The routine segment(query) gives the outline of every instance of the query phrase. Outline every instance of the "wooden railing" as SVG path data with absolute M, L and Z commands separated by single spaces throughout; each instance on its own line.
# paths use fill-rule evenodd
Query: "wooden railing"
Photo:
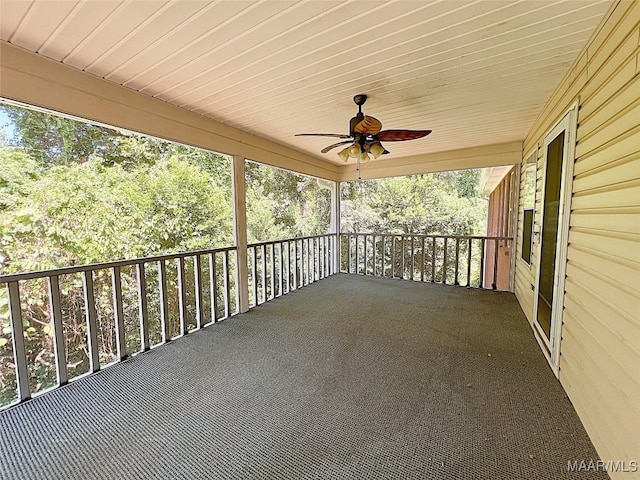
M 250 244 L 247 250 L 247 279 L 237 278 L 237 247 L 206 250 L 0 276 L 0 325 L 3 341 L 0 345 L 0 407 L 27 400 L 34 395 L 62 385 L 138 353 L 162 344 L 238 313 L 239 288 L 247 288 L 251 305 L 255 306 L 310 284 L 334 273 L 337 248 L 336 234 L 326 234 Z
M 341 251 L 340 268 L 341 272 L 464 286 L 478 288 L 499 289 L 499 276 L 506 267 L 507 277 L 510 273 L 510 260 L 501 258 L 499 254 L 500 248 L 511 244 L 512 239 L 508 237 L 426 235 L 362 233 L 346 233 L 340 235 L 340 247 Z M 486 264 L 492 269 L 485 273 Z
M 326 277 L 334 273 L 334 260 L 336 253 L 336 234 L 325 234 L 313 236 L 248 244 L 249 298 L 249 305 L 255 306 Z
M 0 346 L 0 384 L 3 394 L 0 405 L 29 399 L 32 395 L 66 383 L 72 379 L 97 371 L 109 364 L 123 360 L 132 354 L 146 350 L 233 315 L 238 311 L 236 270 L 237 252 L 235 247 L 229 247 L 41 271 L 0 276 L 0 307 L 8 308 L 8 315 L 1 315 L 4 340 Z M 10 332 L 11 342 L 5 340 Z
M 331 275 L 338 270 L 349 273 L 496 289 L 499 270 L 506 267 L 498 252 L 511 244 L 511 238 L 497 237 L 349 233 L 340 235 L 328 234 L 249 244 L 247 248 L 247 279 L 238 279 L 237 247 L 221 248 L 0 276 L 0 383 L 0 407 L 19 402 L 115 363 L 226 318 L 239 312 L 239 288 L 247 288 L 250 306 L 256 306 Z M 488 276 L 484 264 L 492 265 Z

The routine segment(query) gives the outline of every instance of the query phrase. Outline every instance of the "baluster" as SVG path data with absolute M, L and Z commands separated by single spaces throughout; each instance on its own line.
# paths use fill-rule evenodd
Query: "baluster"
M 184 257 L 178 257 L 178 291 L 179 295 L 178 299 L 179 303 L 180 336 L 184 336 L 187 332 L 186 319 L 187 314 L 186 307 L 185 270 Z
M 224 250 L 224 265 L 223 267 L 225 294 L 224 300 L 225 304 L 225 318 L 228 318 L 230 315 L 230 281 L 229 254 L 229 250 Z
M 486 239 L 482 237 L 481 242 L 481 246 L 480 267 L 480 288 L 484 288 L 484 263 L 485 255 Z
M 497 290 L 497 274 L 498 270 L 499 252 L 499 242 L 496 238 L 493 243 L 494 243 L 494 260 L 493 277 L 492 288 L 493 290 Z
M 366 276 L 368 273 L 368 257 L 367 253 L 368 247 L 368 237 L 365 233 L 365 235 L 363 235 L 363 257 L 364 269 L 363 274 Z
M 59 277 L 55 275 L 48 278 L 49 299 L 51 311 L 51 316 L 53 327 L 54 354 L 55 358 L 58 385 L 65 385 L 68 381 L 68 377 L 66 359 L 64 331 L 63 329 L 61 303 L 59 284 Z
M 292 276 L 291 267 L 291 242 L 287 240 L 286 255 L 286 280 L 286 291 L 288 294 L 291 290 L 291 274 Z
M 261 248 L 261 260 L 262 266 L 261 275 L 262 297 L 262 303 L 267 302 L 266 281 L 266 272 L 267 268 L 266 253 L 266 245 L 262 243 Z
M 168 303 L 165 260 L 158 260 L 160 305 L 162 340 L 163 343 L 170 341 L 170 327 L 168 313 Z
M 211 313 L 212 323 L 217 323 L 217 273 L 216 275 L 217 265 L 216 252 L 211 252 L 209 255 L 209 260 L 210 266 L 209 270 L 210 280 L 211 309 Z
M 279 280 L 278 284 L 280 296 L 282 296 L 284 293 L 283 289 L 284 287 L 283 277 L 284 273 L 284 265 L 283 258 L 284 246 L 284 242 L 280 242 L 279 245 Z
M 402 248 L 401 250 L 402 254 L 401 267 L 401 277 L 399 278 L 405 279 L 406 260 L 405 257 L 406 253 L 405 252 L 406 242 L 406 238 L 403 234 L 401 237 L 401 242 Z
M 305 278 L 305 243 L 304 239 L 300 239 L 300 262 L 299 269 L 300 267 L 299 277 L 299 281 L 298 288 L 300 288 L 304 286 Z
M 122 290 L 121 273 L 119 265 L 112 268 L 113 309 L 114 313 L 117 349 L 117 356 L 120 361 L 127 358 L 124 321 L 123 305 Z
M 459 285 L 459 252 L 460 240 L 457 236 L 456 238 L 455 249 L 455 274 L 454 283 L 455 285 Z
M 426 257 L 425 253 L 426 247 L 425 242 L 426 239 L 423 235 L 421 238 L 421 253 L 422 257 L 421 266 L 421 282 L 424 282 L 425 276 L 425 267 Z
M 436 238 L 434 235 L 432 238 L 432 263 L 431 282 L 435 283 L 436 281 L 435 273 L 436 271 Z
M 148 351 L 151 347 L 150 342 L 147 298 L 145 268 L 144 263 L 140 263 L 136 265 L 138 303 L 139 323 L 140 327 L 141 347 L 141 351 Z
M 253 297 L 254 303 L 253 301 L 254 306 L 258 306 L 258 290 L 257 283 L 258 279 L 257 272 L 257 247 L 254 245 L 252 248 L 252 283 Z
M 270 283 L 271 293 L 270 297 L 271 299 L 275 298 L 276 294 L 275 293 L 275 243 L 271 243 L 271 270 Z
M 413 281 L 414 280 L 415 266 L 415 238 L 412 234 L 411 239 L 411 278 L 409 278 Z
M 441 278 L 442 284 L 447 284 L 447 271 L 448 261 L 447 263 L 448 257 L 448 237 L 444 237 L 444 246 L 443 253 L 444 251 L 443 260 L 443 267 L 442 280 Z
M 391 277 L 395 279 L 396 269 L 395 251 L 396 241 L 396 237 L 391 235 Z
M 10 317 L 12 332 L 13 347 L 18 395 L 20 401 L 28 400 L 31 396 L 30 391 L 26 352 L 24 340 L 24 329 L 22 321 L 22 312 L 20 300 L 19 285 L 17 281 L 8 283 L 9 297 Z
M 298 283 L 298 242 L 296 238 L 293 242 L 294 257 L 293 260 L 293 290 L 297 289 Z
M 98 336 L 97 315 L 95 307 L 95 303 L 93 279 L 93 273 L 91 270 L 83 272 L 83 281 L 85 314 L 87 323 L 87 333 L 90 368 L 91 372 L 96 372 L 100 370 L 98 343 Z
M 201 263 L 201 259 L 200 255 L 194 255 L 194 279 L 195 299 L 196 321 L 196 329 L 202 328 L 203 322 L 203 314 L 202 309 L 203 301 L 202 280 Z
M 468 241 L 467 263 L 467 287 L 471 287 L 470 279 L 471 273 L 472 250 L 472 238 L 469 238 Z
M 381 264 L 382 269 L 381 267 L 382 273 L 381 271 L 381 276 L 384 277 L 386 276 L 386 240 L 387 236 L 386 235 L 382 235 L 381 241 L 382 239 Z
M 311 244 L 310 246 L 312 258 L 312 261 L 310 262 L 311 274 L 311 280 L 309 283 L 313 282 L 317 280 L 316 276 L 317 262 L 318 256 L 317 258 L 317 253 L 318 243 L 316 237 L 309 240 Z

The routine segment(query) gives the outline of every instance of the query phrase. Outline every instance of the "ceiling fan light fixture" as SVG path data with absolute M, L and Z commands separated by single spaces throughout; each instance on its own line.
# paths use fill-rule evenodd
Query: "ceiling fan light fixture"
M 356 140 L 349 148 L 349 155 L 352 157 L 357 158 L 362 152 L 361 148 L 358 142 Z
M 362 163 L 365 163 L 369 161 L 370 159 L 369 155 L 365 152 L 362 152 L 359 157 L 359 161 Z
M 346 163 L 348 160 L 350 156 L 350 147 L 346 147 L 348 148 L 345 148 L 338 153 L 338 156 Z
M 369 150 L 374 159 L 378 159 L 384 152 L 385 150 L 383 146 L 379 143 L 377 142 L 370 145 Z

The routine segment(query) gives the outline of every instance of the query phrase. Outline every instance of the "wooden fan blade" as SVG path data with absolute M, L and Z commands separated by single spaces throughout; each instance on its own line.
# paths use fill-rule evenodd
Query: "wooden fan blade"
M 382 128 L 382 123 L 377 119 L 373 117 L 365 115 L 363 120 L 361 121 L 355 126 L 354 131 L 361 134 L 369 135 L 373 135 L 378 133 Z
M 378 133 L 374 136 L 380 141 L 402 141 L 416 139 L 426 136 L 432 132 L 432 130 L 386 130 Z
M 329 137 L 342 138 L 346 139 L 348 138 L 352 138 L 350 135 L 342 134 L 320 133 L 304 133 L 300 134 L 296 134 L 293 136 L 322 136 Z
M 330 145 L 326 147 L 321 150 L 321 153 L 326 153 L 335 148 L 342 145 L 349 144 L 353 142 L 352 140 L 348 140 L 346 141 L 340 142 Z

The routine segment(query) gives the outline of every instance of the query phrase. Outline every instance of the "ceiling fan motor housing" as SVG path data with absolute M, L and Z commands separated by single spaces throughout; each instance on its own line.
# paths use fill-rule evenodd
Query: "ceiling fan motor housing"
M 364 115 L 360 111 L 355 117 L 351 118 L 349 128 L 350 136 L 355 137 L 356 135 L 355 129 L 356 125 L 364 119 Z

